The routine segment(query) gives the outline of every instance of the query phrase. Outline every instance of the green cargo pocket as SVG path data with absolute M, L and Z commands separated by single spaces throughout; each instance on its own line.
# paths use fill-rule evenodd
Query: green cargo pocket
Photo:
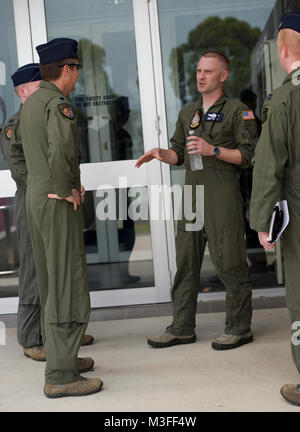
M 243 267 L 246 261 L 246 252 L 245 247 L 246 245 L 244 235 L 244 222 L 241 215 L 231 212 L 227 212 L 223 223 L 214 234 L 214 238 L 213 240 L 215 245 L 216 257 L 218 264 L 223 271 L 239 271 L 240 268 Z
M 88 316 L 90 311 L 90 302 L 89 289 L 87 275 L 86 265 L 85 260 L 85 256 L 81 250 L 75 249 L 73 253 L 73 276 L 74 302 L 74 316 L 76 317 L 75 321 L 82 322 L 86 322 Z

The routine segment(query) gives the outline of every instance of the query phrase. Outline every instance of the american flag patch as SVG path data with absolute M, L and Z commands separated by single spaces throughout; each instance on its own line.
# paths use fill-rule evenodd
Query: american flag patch
M 246 120 L 255 120 L 255 118 L 253 112 L 254 111 L 243 111 L 242 114 L 243 119 Z

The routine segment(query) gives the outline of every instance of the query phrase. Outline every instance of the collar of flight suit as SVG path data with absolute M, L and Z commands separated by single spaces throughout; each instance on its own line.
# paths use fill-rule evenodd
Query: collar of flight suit
M 224 90 L 222 94 L 209 108 L 210 111 L 212 107 L 218 106 L 224 103 L 228 97 L 225 93 Z M 202 108 L 203 103 L 202 94 L 200 94 L 199 99 L 199 107 Z
M 296 68 L 290 72 L 284 80 L 283 83 L 284 84 L 292 80 L 293 79 L 293 75 L 294 75 L 296 71 L 298 71 L 298 75 L 299 77 L 300 67 L 300 66 Z
M 40 84 L 40 88 L 44 88 L 52 90 L 59 93 L 60 95 L 64 96 L 59 88 L 52 83 L 48 81 L 41 80 Z

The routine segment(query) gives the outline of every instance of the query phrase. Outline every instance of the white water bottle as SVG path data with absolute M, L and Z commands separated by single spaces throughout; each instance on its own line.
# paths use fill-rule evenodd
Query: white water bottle
M 203 169 L 203 165 L 202 158 L 201 154 L 191 154 L 189 155 L 191 168 L 192 171 L 196 170 L 200 170 Z M 195 132 L 194 130 L 190 130 L 188 134 L 190 135 L 188 136 L 195 136 Z

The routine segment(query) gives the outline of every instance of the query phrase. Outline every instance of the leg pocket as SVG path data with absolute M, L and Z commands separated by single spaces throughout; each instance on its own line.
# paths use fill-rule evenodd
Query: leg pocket
M 90 301 L 88 281 L 86 264 L 85 260 L 85 256 L 79 248 L 73 252 L 73 286 L 75 298 L 75 315 L 76 319 L 73 321 L 83 322 L 87 322 L 89 318 L 90 310 Z

